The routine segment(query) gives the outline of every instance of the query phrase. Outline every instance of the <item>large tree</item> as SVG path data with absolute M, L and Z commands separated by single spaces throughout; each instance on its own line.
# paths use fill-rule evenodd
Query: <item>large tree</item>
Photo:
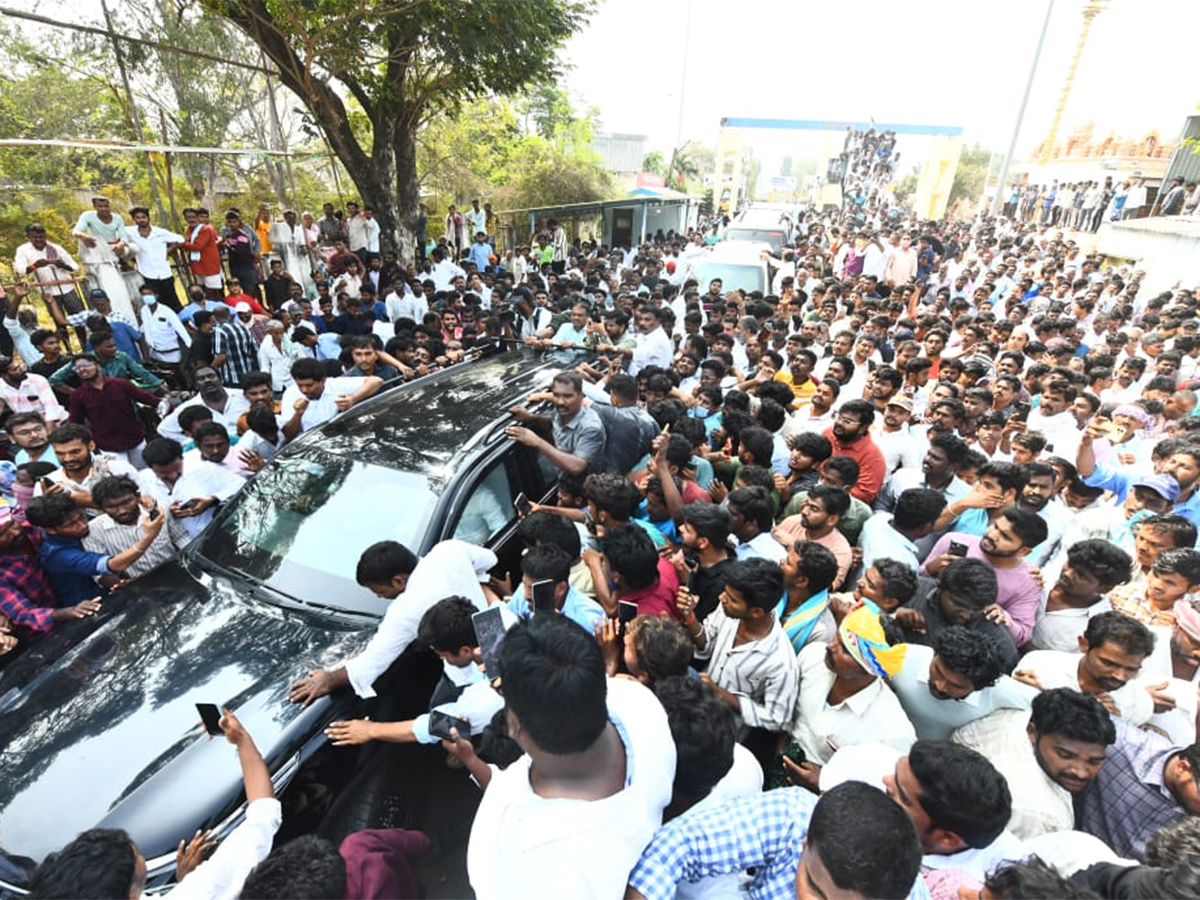
M 205 7 L 225 17 L 250 38 L 275 65 L 281 81 L 302 100 L 366 202 L 372 204 L 385 235 L 391 237 L 403 259 L 410 259 L 419 193 L 417 174 L 417 132 L 431 115 L 452 113 L 462 101 L 491 94 L 512 94 L 555 75 L 557 49 L 584 24 L 593 7 L 593 0 L 361 0 L 352 4 L 323 0 L 203 0 Z M 360 108 L 369 127 L 369 136 L 354 128 L 347 112 L 347 95 Z

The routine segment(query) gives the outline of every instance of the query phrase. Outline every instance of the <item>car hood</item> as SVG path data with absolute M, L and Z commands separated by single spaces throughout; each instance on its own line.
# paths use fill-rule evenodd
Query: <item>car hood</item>
M 192 564 L 170 563 L 116 592 L 98 617 L 69 624 L 37 642 L 0 671 L 0 850 L 5 880 L 90 827 L 125 828 L 148 859 L 170 852 L 199 826 L 210 827 L 235 810 L 240 801 L 241 777 L 236 751 L 221 737 L 209 739 L 200 725 L 195 702 L 210 702 L 234 709 L 273 770 L 289 759 L 332 713 L 327 699 L 305 710 L 286 701 L 288 682 L 308 668 L 335 663 L 358 650 L 374 630 L 372 621 L 275 606 L 236 588 L 234 582 L 202 572 Z

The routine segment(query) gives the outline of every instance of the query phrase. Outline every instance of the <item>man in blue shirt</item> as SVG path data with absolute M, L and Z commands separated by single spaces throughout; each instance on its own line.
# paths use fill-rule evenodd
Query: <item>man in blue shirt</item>
M 606 618 L 605 610 L 600 604 L 582 594 L 568 583 L 572 561 L 565 550 L 553 545 L 539 545 L 529 550 L 522 559 L 523 581 L 516 589 L 508 605 L 509 610 L 519 619 L 530 618 L 537 610 L 530 598 L 534 593 L 534 586 L 541 582 L 551 582 L 553 589 L 554 610 L 578 624 L 589 632 L 595 634 L 596 626 Z
M 489 257 L 492 252 L 492 248 L 486 241 L 486 233 L 481 231 L 475 235 L 475 242 L 471 246 L 468 256 L 469 261 L 472 262 L 480 273 L 487 271 L 490 263 Z
M 143 506 L 156 515 L 147 514 L 140 522 L 142 534 L 132 546 L 112 556 L 84 550 L 82 540 L 89 532 L 88 520 L 69 495 L 57 486 L 49 494 L 32 499 L 26 510 L 28 521 L 42 530 L 44 537 L 40 553 L 43 567 L 48 575 L 59 606 L 64 607 L 107 596 L 107 586 L 123 575 L 125 569 L 147 552 L 164 525 L 165 517 L 148 499 L 143 499 Z M 103 580 L 99 585 L 96 581 L 97 576 Z
M 683 883 L 695 884 L 715 875 L 755 869 L 746 891 L 750 898 L 876 897 L 880 898 L 929 897 L 920 875 L 921 847 L 916 828 L 900 806 L 880 790 L 860 782 L 844 782 L 819 798 L 800 787 L 780 789 L 690 811 L 661 827 L 630 876 L 627 897 L 670 900 Z

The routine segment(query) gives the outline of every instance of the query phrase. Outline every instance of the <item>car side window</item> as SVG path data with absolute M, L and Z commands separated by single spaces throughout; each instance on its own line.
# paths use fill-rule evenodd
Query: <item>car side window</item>
M 482 546 L 499 533 L 516 515 L 512 500 L 513 496 L 508 475 L 503 459 L 494 462 L 485 476 L 474 484 L 454 530 L 453 538 Z

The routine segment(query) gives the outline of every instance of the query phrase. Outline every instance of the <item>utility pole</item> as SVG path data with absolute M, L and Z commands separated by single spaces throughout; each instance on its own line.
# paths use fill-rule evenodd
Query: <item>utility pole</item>
M 134 99 L 122 51 L 114 29 L 112 18 L 106 0 L 101 0 L 101 5 L 110 41 L 111 41 L 129 109 L 129 119 L 135 133 L 134 140 L 140 143 L 144 138 L 140 115 Z M 152 153 L 147 151 L 145 155 L 152 198 L 159 213 L 161 222 L 165 223 L 169 221 L 158 187 Z
M 1003 194 L 1006 189 L 1007 178 L 1038 66 L 1049 24 L 1052 16 L 1055 0 L 1048 0 L 1046 14 L 1028 75 L 1026 84 L 1006 154 L 1004 158 L 999 178 L 999 183 L 990 208 L 990 215 L 995 216 L 999 211 Z
M 687 0 L 687 11 L 685 27 L 684 53 L 682 66 L 676 137 L 667 172 L 666 185 L 670 190 L 672 174 L 681 145 L 684 110 L 684 103 L 686 91 L 690 42 L 690 30 L 692 18 L 692 0 Z
M 1039 166 L 1045 166 L 1050 160 L 1054 143 L 1088 37 L 1093 21 L 1106 6 L 1107 0 L 1089 0 L 1082 11 L 1083 23 L 1071 62 L 1051 123 L 1039 160 Z

